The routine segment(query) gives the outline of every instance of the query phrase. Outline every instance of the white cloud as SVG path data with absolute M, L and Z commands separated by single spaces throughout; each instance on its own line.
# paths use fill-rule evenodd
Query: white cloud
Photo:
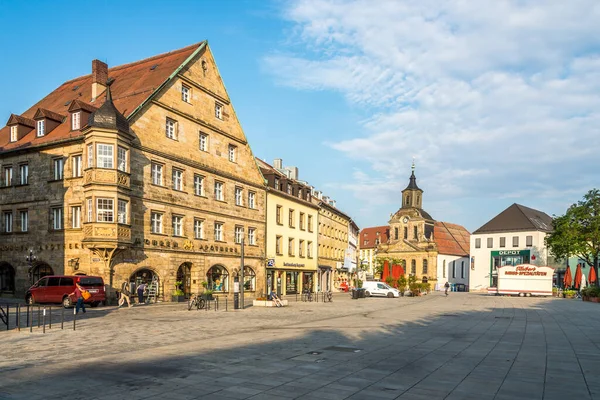
M 481 200 L 508 194 L 513 198 L 528 196 L 555 197 L 573 191 L 582 194 L 594 185 L 600 151 L 600 5 L 596 0 L 561 1 L 474 1 L 457 0 L 442 2 L 433 0 L 387 1 L 298 0 L 289 4 L 283 14 L 294 26 L 295 38 L 303 49 L 293 54 L 271 54 L 264 61 L 280 83 L 304 90 L 333 90 L 342 93 L 350 103 L 372 111 L 373 117 L 364 122 L 364 135 L 329 145 L 349 157 L 368 161 L 372 167 L 371 176 L 386 172 L 389 178 L 372 181 L 387 200 L 392 202 L 401 188 L 385 189 L 392 182 L 406 178 L 408 166 L 413 155 L 418 159 L 420 181 L 427 182 L 432 202 L 448 193 Z M 347 184 L 346 188 L 361 196 L 365 187 Z M 525 183 L 536 190 L 519 190 L 518 182 Z M 362 181 L 367 182 L 369 173 L 362 171 Z

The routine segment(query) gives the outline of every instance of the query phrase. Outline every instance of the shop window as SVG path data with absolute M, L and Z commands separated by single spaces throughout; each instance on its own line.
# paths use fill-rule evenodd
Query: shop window
M 291 272 L 286 272 L 286 293 L 289 294 L 294 294 L 298 293 L 298 284 L 299 272 L 293 271 L 289 271 Z
M 244 266 L 244 291 L 248 291 L 252 292 L 256 290 L 256 274 L 254 270 L 250 267 L 248 266 Z
M 217 265 L 210 268 L 207 274 L 207 278 L 208 288 L 216 292 L 228 292 L 229 274 L 226 268 L 222 266 Z

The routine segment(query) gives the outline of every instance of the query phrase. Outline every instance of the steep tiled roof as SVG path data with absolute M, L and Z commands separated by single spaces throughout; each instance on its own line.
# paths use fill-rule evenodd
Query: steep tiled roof
M 35 121 L 32 119 L 13 114 L 11 114 L 7 123 L 7 125 L 20 124 L 33 128 L 35 128 Z
M 68 111 L 84 110 L 88 112 L 93 113 L 97 108 L 80 100 L 76 99 L 71 102 L 68 108 Z
M 51 119 L 58 122 L 62 122 L 64 120 L 65 116 L 60 114 L 43 108 L 39 108 L 34 115 L 34 119 L 37 119 L 42 117 Z
M 389 236 L 389 226 L 378 226 L 376 227 L 363 228 L 360 232 L 359 239 L 359 248 L 362 249 L 377 248 L 376 239 L 379 239 L 379 243 L 387 243 Z
M 474 234 L 485 233 L 505 232 L 526 231 L 538 231 L 549 232 L 553 230 L 552 219 L 550 216 L 543 212 L 514 203 L 510 206 L 474 232 Z
M 463 256 L 469 256 L 470 234 L 467 229 L 459 225 L 438 221 L 436 221 L 434 227 L 434 241 L 437 245 L 439 254 Z
M 207 42 L 202 42 L 184 48 L 132 63 L 114 67 L 108 69 L 108 77 L 114 79 L 111 89 L 114 105 L 123 115 L 128 116 L 141 105 L 197 50 Z M 31 119 L 40 108 L 64 115 L 68 115 L 68 110 L 73 100 L 78 100 L 89 104 L 92 100 L 92 75 L 90 74 L 65 82 L 22 114 L 23 118 Z M 47 135 L 37 138 L 33 130 L 17 142 L 9 143 L 9 127 L 0 128 L 0 151 L 10 150 L 23 146 L 30 146 L 59 140 L 81 135 L 80 131 L 71 131 L 70 123 L 63 123 Z M 101 93 L 91 105 L 98 109 L 105 102 L 105 95 Z

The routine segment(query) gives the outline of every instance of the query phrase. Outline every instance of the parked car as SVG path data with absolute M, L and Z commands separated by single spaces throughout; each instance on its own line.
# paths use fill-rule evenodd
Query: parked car
M 24 298 L 28 304 L 43 303 L 54 303 L 61 304 L 66 308 L 70 307 L 75 303 L 76 299 L 69 295 L 74 292 L 77 283 L 91 293 L 91 297 L 84 302 L 96 308 L 100 303 L 105 302 L 106 298 L 104 283 L 102 278 L 97 276 L 73 275 L 75 276 L 46 276 L 37 281 L 34 285 L 29 288 Z
M 362 287 L 365 291 L 365 297 L 376 296 L 385 296 L 389 298 L 400 297 L 400 293 L 397 289 L 393 288 L 382 282 L 372 281 L 366 281 L 368 282 L 363 282 Z

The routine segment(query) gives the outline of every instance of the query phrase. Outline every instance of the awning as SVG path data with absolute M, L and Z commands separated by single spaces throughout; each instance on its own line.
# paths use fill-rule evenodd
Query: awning
M 332 267 L 330 266 L 323 265 L 319 265 L 318 268 L 324 270 L 332 270 Z

